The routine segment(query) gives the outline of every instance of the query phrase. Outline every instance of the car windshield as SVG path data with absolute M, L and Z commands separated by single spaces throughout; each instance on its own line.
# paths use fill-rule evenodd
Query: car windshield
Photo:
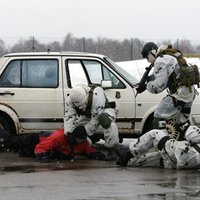
M 0 57 L 0 68 L 6 63 L 9 58 L 4 57 Z
M 105 60 L 110 63 L 119 74 L 133 86 L 139 82 L 140 81 L 125 70 L 118 65 L 113 61 L 110 59 L 106 57 Z

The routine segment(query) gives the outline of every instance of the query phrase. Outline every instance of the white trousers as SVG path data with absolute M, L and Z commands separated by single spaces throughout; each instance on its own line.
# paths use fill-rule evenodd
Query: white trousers
M 157 148 L 158 143 L 162 137 L 169 135 L 166 131 L 160 130 L 152 130 L 148 132 L 139 138 L 134 140 L 129 146 L 130 151 L 134 157 L 130 163 L 133 166 L 154 166 L 152 165 L 158 166 L 161 158 L 163 159 L 164 168 L 200 168 L 200 153 L 194 148 L 192 144 L 196 144 L 200 143 L 200 129 L 195 126 L 190 126 L 185 134 L 186 140 L 182 141 L 176 141 L 175 139 L 171 139 L 166 142 L 164 147 L 162 151 L 159 151 Z M 151 149 L 155 150 L 154 154 L 149 154 Z M 154 156 L 154 159 L 151 157 Z

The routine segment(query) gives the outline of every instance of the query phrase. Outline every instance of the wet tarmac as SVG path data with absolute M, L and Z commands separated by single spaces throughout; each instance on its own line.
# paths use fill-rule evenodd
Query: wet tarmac
M 195 200 L 200 199 L 200 171 L 196 169 L 194 170 L 170 170 L 158 168 L 135 168 L 131 167 L 123 168 L 116 166 L 115 161 L 104 162 L 106 161 L 98 161 L 86 160 L 82 158 L 77 158 L 74 162 L 68 161 L 49 163 L 41 163 L 37 162 L 32 158 L 20 158 L 17 154 L 9 152 L 0 152 L 0 200 Z

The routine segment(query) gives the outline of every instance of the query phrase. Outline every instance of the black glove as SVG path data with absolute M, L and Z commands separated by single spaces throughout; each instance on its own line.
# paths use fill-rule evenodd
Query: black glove
M 96 151 L 96 152 L 90 154 L 87 156 L 91 159 L 98 160 L 106 160 L 106 157 L 103 153 L 99 152 Z
M 145 85 L 142 85 L 137 88 L 136 87 L 137 93 L 141 93 L 145 91 L 146 89 L 147 84 L 143 84 Z
M 93 144 L 100 141 L 101 138 L 100 137 L 98 134 L 92 134 L 94 135 L 88 136 L 89 138 L 92 142 L 92 144 Z
M 147 82 L 152 81 L 155 79 L 153 74 L 147 77 Z

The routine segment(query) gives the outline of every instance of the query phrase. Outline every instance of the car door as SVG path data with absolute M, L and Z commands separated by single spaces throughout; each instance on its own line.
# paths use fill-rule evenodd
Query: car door
M 112 80 L 112 87 L 108 89 L 105 89 L 105 92 L 108 97 L 115 100 L 120 106 L 119 112 L 117 120 L 120 131 L 123 132 L 132 133 L 134 128 L 135 116 L 135 97 L 133 88 L 129 84 L 111 67 L 101 59 L 95 58 L 78 58 L 65 58 L 66 74 L 68 80 L 67 84 L 69 88 L 74 86 L 78 84 L 96 85 L 100 86 L 102 80 Z
M 10 60 L 4 69 L 1 75 L 0 80 L 0 101 L 10 108 L 16 112 L 19 118 L 20 126 L 20 132 L 24 132 L 36 130 L 54 130 L 61 127 L 63 124 L 63 107 L 62 80 L 62 76 L 60 75 L 61 71 L 59 68 L 60 62 L 60 57 L 36 57 L 28 57 L 23 58 L 17 57 Z

